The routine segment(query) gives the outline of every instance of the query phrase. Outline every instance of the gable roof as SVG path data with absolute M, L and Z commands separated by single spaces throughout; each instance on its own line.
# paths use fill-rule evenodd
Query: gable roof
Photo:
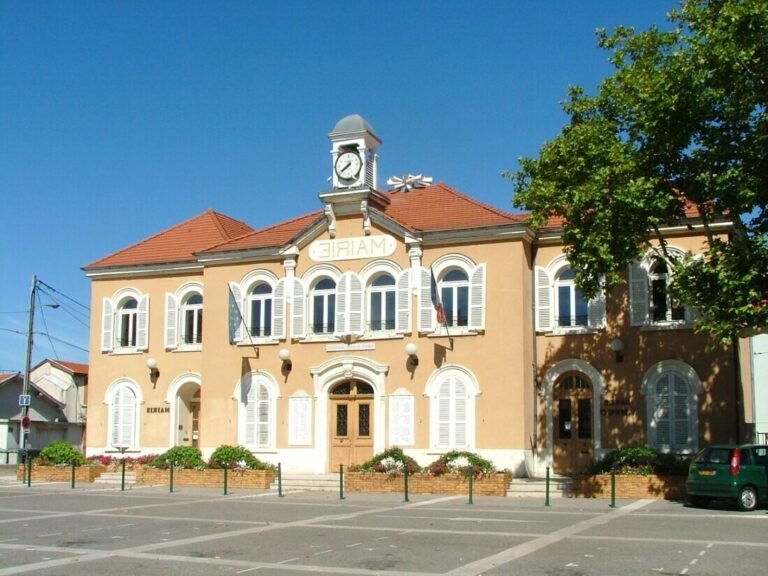
M 52 364 L 73 375 L 78 374 L 87 376 L 89 372 L 89 365 L 87 364 L 73 362 L 60 360 L 45 359 L 37 365 L 38 367 L 46 363 Z
M 17 378 L 21 379 L 21 375 L 20 371 L 15 373 L 4 373 L 0 374 L 0 386 L 4 385 L 4 384 Z
M 196 253 L 207 248 L 252 232 L 253 228 L 244 223 L 209 209 L 205 212 L 132 245 L 93 262 L 84 267 L 85 271 L 110 267 L 191 262 L 196 261 Z

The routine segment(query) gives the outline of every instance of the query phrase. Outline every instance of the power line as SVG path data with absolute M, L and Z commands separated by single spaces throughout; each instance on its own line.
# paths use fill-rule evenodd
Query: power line
M 90 308 L 87 306 L 77 301 L 70 297 L 47 284 L 41 280 L 38 279 L 38 284 L 39 284 L 69 300 L 71 302 L 81 307 L 85 310 L 90 312 Z

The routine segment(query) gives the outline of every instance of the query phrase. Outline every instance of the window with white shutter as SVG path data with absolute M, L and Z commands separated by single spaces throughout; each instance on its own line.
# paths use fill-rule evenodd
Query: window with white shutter
M 430 414 L 431 422 L 431 446 L 435 449 L 441 450 L 470 449 L 474 443 L 474 399 L 477 388 L 468 373 L 462 369 L 452 368 L 442 369 L 431 378 L 429 384 L 431 404 Z
M 101 351 L 106 352 L 112 351 L 114 347 L 114 341 L 113 334 L 115 318 L 114 315 L 114 306 L 111 299 L 107 298 L 103 298 L 102 309 L 102 328 Z
M 110 419 L 109 426 L 110 434 L 109 445 L 113 448 L 117 449 L 124 448 L 134 448 L 136 444 L 137 396 L 128 384 L 119 384 L 112 393 L 110 401 Z
M 179 310 L 178 301 L 174 294 L 170 293 L 166 293 L 165 298 L 165 323 L 164 344 L 166 349 L 174 349 L 178 347 L 178 314 Z
M 247 388 L 246 394 L 241 396 L 241 416 L 244 420 L 242 428 L 244 446 L 253 450 L 273 447 L 274 411 L 274 399 L 270 393 L 270 388 L 262 375 L 256 375 L 250 374 L 243 379 Z
M 406 269 L 400 275 L 397 280 L 397 300 L 396 331 L 402 334 L 411 332 L 411 313 L 412 305 L 410 279 L 410 270 Z
M 689 384 L 681 374 L 671 371 L 666 371 L 658 375 L 651 386 L 648 401 L 649 414 L 651 415 L 648 425 L 649 445 L 657 451 L 667 453 L 689 453 L 695 451 L 697 445 L 695 428 L 696 398 L 692 392 Z
M 549 274 L 546 269 L 539 267 L 535 267 L 536 314 L 536 331 L 551 331 L 553 326 L 552 318 L 553 314 L 552 297 L 552 286 Z
M 334 323 L 326 324 L 330 319 L 331 310 L 335 304 L 335 335 L 339 336 L 350 335 L 363 335 L 363 292 L 362 281 L 356 273 L 349 271 L 343 274 L 336 285 L 335 294 L 335 303 L 330 295 L 326 295 L 323 286 L 327 287 L 323 282 L 333 282 L 328 279 L 318 283 L 315 288 L 313 298 L 313 315 L 316 334 L 333 330 Z M 323 330 L 317 329 L 320 325 L 324 326 Z

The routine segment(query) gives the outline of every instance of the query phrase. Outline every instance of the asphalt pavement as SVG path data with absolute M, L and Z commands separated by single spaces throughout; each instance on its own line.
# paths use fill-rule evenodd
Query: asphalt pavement
M 306 492 L 255 491 L 178 488 L 172 493 L 165 487 L 135 487 L 121 491 L 120 487 L 39 482 L 28 486 L 10 477 L 0 478 L 0 576 L 30 573 L 40 576 L 155 575 L 182 573 L 188 576 L 220 574 L 297 575 L 471 576 L 488 575 L 601 575 L 696 574 L 763 575 L 768 571 L 768 513 L 765 508 L 746 514 L 723 502 L 710 509 L 695 509 L 678 502 L 651 500 L 619 500 L 613 508 L 608 500 L 553 499 L 548 507 L 539 499 L 480 497 L 423 495 L 375 494 Z

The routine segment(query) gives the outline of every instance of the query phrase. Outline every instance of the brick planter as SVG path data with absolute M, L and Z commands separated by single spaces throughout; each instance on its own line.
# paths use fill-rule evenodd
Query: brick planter
M 70 465 L 54 466 L 48 466 L 38 465 L 33 463 L 32 468 L 31 481 L 38 481 L 63 482 L 70 482 L 72 478 L 72 469 Z M 91 483 L 103 473 L 107 469 L 99 465 L 91 466 L 75 466 L 75 483 Z M 16 469 L 16 478 L 21 481 L 25 480 L 25 465 L 19 465 Z
M 224 469 L 174 469 L 173 478 L 174 486 L 200 487 L 211 488 L 224 488 Z M 276 473 L 273 469 L 267 470 L 228 470 L 227 475 L 227 488 L 268 489 L 274 481 Z M 166 469 L 159 469 L 142 466 L 136 466 L 136 483 L 140 485 L 170 485 L 170 472 Z
M 616 498 L 649 498 L 675 500 L 682 500 L 686 498 L 685 476 L 656 476 L 616 475 Z M 611 498 L 611 475 L 578 475 L 573 477 L 573 493 L 574 497 L 595 498 Z
M 438 494 L 461 495 L 468 494 L 469 489 L 467 476 L 457 474 L 448 474 L 437 476 L 417 473 L 409 476 L 408 481 L 408 492 L 414 494 Z M 390 475 L 382 473 L 356 472 L 349 472 L 344 474 L 344 490 L 351 492 L 393 493 L 404 492 L 404 479 L 402 475 Z M 509 481 L 509 477 L 504 473 L 486 475 L 473 479 L 473 495 L 496 496 L 506 496 L 506 492 Z

